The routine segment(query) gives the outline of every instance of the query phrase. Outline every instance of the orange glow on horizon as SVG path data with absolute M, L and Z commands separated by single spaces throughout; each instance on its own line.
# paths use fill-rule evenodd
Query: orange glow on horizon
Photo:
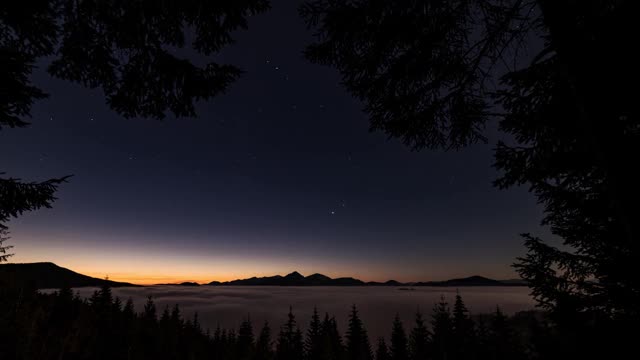
M 158 275 L 127 273 L 119 273 L 105 274 L 100 272 L 88 271 L 78 271 L 78 272 L 91 277 L 102 278 L 108 277 L 109 280 L 120 282 L 126 282 L 138 285 L 174 284 L 177 284 L 185 282 L 195 282 L 199 284 L 207 284 L 213 281 L 229 281 L 237 279 L 239 277 L 231 276 L 216 276 L 216 278 L 205 276 L 192 276 Z
M 465 259 L 437 258 L 421 258 L 414 262 L 406 261 L 401 264 L 381 258 L 372 257 L 363 259 L 332 257 L 318 258 L 312 256 L 279 254 L 263 254 L 259 252 L 220 251 L 210 250 L 176 252 L 170 249 L 156 248 L 132 248 L 125 251 L 118 247 L 111 247 L 107 238 L 95 246 L 81 245 L 83 246 L 52 244 L 48 243 L 44 245 L 37 242 L 38 237 L 23 236 L 20 243 L 16 247 L 16 256 L 11 259 L 15 263 L 50 262 L 78 273 L 97 278 L 108 278 L 113 281 L 126 282 L 139 285 L 172 284 L 186 282 L 196 282 L 200 284 L 207 284 L 213 281 L 223 282 L 239 279 L 283 275 L 296 271 L 305 276 L 318 273 L 334 278 L 351 277 L 366 281 L 380 281 L 395 280 L 403 282 L 441 280 L 478 275 L 496 279 L 506 279 L 518 277 L 508 265 L 488 265 L 482 262 Z

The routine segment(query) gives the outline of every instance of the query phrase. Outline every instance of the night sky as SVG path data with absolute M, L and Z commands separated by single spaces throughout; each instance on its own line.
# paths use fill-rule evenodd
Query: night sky
M 141 283 L 195 280 L 200 282 L 287 273 L 296 270 L 304 274 L 318 272 L 331 276 L 352 276 L 365 280 L 436 280 L 476 274 L 498 278 L 516 277 L 509 265 L 524 252 L 519 232 L 547 233 L 538 225 L 541 211 L 525 188 L 499 191 L 490 184 L 497 174 L 492 167 L 492 148 L 498 133 L 490 131 L 490 144 L 474 146 L 459 152 L 413 152 L 385 134 L 371 132 L 361 104 L 341 88 L 336 70 L 308 63 L 300 52 L 313 39 L 291 2 L 274 2 L 272 11 L 251 19 L 248 31 L 236 33 L 237 44 L 224 50 L 219 60 L 237 65 L 247 72 L 223 96 L 198 104 L 198 118 L 155 120 L 122 118 L 106 107 L 102 93 L 51 78 L 40 69 L 32 80 L 52 96 L 34 105 L 31 128 L 0 131 L 0 160 L 7 175 L 32 181 L 73 174 L 71 182 L 62 186 L 53 209 L 33 212 L 9 223 L 16 262 L 50 261 L 88 275 Z

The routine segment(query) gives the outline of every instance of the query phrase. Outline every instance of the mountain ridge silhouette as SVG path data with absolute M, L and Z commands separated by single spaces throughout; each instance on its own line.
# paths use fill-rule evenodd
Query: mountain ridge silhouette
M 18 263 L 0 264 L 0 284 L 19 284 L 39 289 L 57 289 L 65 287 L 99 287 L 106 283 L 113 287 L 122 287 L 129 286 L 134 287 L 141 286 L 125 282 L 119 282 L 106 279 L 102 279 L 91 277 L 57 265 L 51 262 L 38 262 L 34 263 Z
M 524 282 L 512 279 L 508 280 L 496 280 L 477 275 L 463 278 L 458 278 L 441 281 L 411 282 L 401 282 L 394 280 L 389 280 L 385 282 L 377 282 L 373 281 L 367 282 L 351 277 L 331 278 L 323 274 L 315 273 L 306 277 L 297 272 L 296 270 L 284 276 L 280 275 L 261 277 L 253 277 L 245 279 L 239 279 L 223 282 L 217 281 L 213 281 L 205 285 L 216 286 L 439 286 L 443 287 L 452 286 L 526 286 Z
M 351 277 L 332 278 L 322 274 L 316 273 L 306 276 L 294 271 L 284 276 L 280 275 L 231 280 L 223 282 L 217 281 L 201 284 L 191 281 L 156 284 L 151 286 L 390 286 L 425 286 L 444 287 L 467 286 L 523 286 L 527 285 L 521 280 L 516 279 L 502 280 L 496 280 L 476 275 L 468 277 L 451 279 L 442 281 L 410 282 L 401 282 L 394 280 L 382 282 L 371 281 L 367 282 Z M 135 284 L 91 277 L 57 265 L 51 262 L 38 262 L 36 263 L 12 263 L 0 265 L 0 285 L 5 284 L 18 283 L 40 289 L 52 289 L 64 287 L 98 287 L 104 285 L 106 281 L 111 287 L 133 287 L 144 286 Z

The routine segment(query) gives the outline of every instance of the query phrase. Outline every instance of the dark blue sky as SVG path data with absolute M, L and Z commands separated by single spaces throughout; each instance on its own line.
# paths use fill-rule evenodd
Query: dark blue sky
M 340 86 L 337 72 L 330 68 L 313 65 L 303 59 L 301 51 L 312 39 L 291 3 L 280 1 L 266 14 L 251 19 L 248 31 L 236 33 L 237 44 L 224 50 L 219 60 L 237 65 L 247 72 L 224 95 L 198 106 L 198 119 L 123 119 L 106 107 L 101 92 L 53 79 L 39 70 L 33 80 L 52 96 L 34 105 L 31 128 L 0 132 L 0 159 L 8 175 L 34 181 L 74 173 L 72 181 L 62 187 L 54 208 L 29 214 L 10 223 L 17 261 L 52 261 L 85 273 L 144 282 L 159 279 L 222 279 L 296 271 L 355 276 L 368 280 L 427 280 L 476 274 L 498 277 L 515 276 L 509 266 L 523 250 L 519 232 L 547 233 L 539 227 L 540 209 L 526 189 L 499 191 L 493 188 L 492 148 L 498 135 L 490 131 L 492 142 L 455 152 L 411 152 L 397 141 L 368 131 L 368 121 L 361 105 Z

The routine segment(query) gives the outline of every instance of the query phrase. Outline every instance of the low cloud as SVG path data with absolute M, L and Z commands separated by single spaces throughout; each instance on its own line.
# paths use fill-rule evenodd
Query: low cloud
M 403 291 L 393 287 L 221 287 L 203 286 L 197 287 L 153 286 L 141 288 L 114 288 L 113 293 L 124 301 L 129 298 L 133 299 L 137 310 L 141 311 L 148 296 L 152 296 L 160 313 L 167 306 L 179 305 L 185 317 L 190 318 L 196 311 L 203 327 L 213 330 L 218 325 L 224 328 L 237 328 L 244 317 L 250 316 L 256 333 L 265 321 L 269 322 L 275 334 L 286 319 L 288 310 L 291 305 L 301 329 L 305 330 L 315 306 L 323 317 L 325 313 L 336 316 L 342 334 L 344 334 L 351 305 L 356 305 L 373 341 L 380 336 L 389 337 L 392 321 L 397 312 L 407 328 L 412 325 L 415 312 L 419 309 L 427 318 L 434 304 L 444 295 L 449 304 L 453 302 L 456 288 L 439 288 L 419 287 L 412 291 Z M 459 289 L 471 313 L 487 313 L 495 310 L 497 304 L 508 314 L 533 308 L 534 303 L 528 294 L 529 289 L 525 287 L 476 287 Z M 90 296 L 95 288 L 82 288 L 77 290 L 81 296 Z

